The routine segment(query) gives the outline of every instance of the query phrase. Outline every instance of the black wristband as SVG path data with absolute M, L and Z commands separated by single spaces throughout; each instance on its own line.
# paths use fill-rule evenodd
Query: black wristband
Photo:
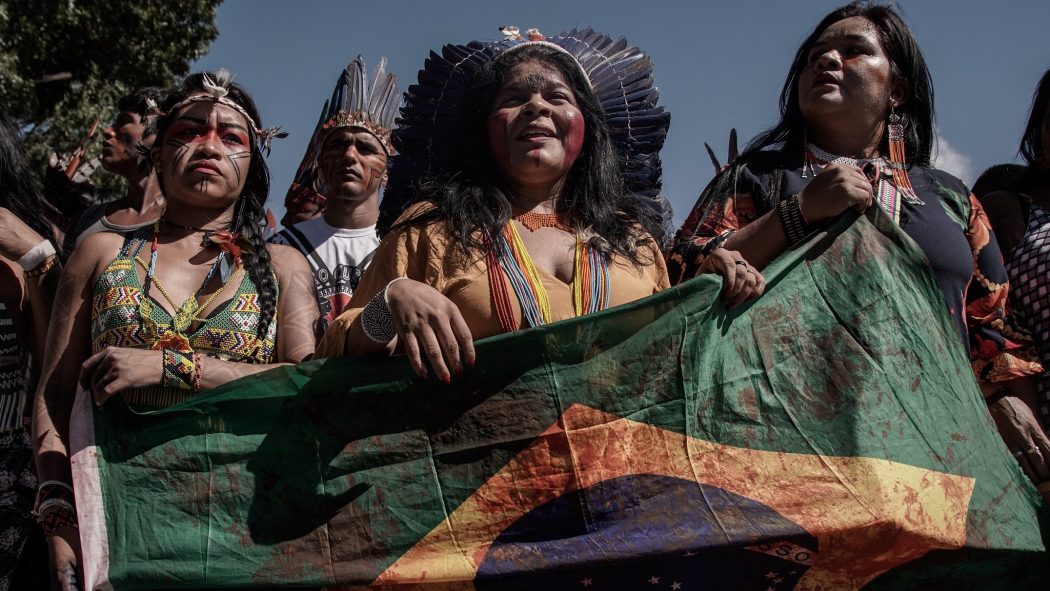
M 799 203 L 799 195 L 796 193 L 778 203 L 777 208 L 780 219 L 785 231 L 789 244 L 793 246 L 804 241 L 810 232 L 810 228 L 803 218 Z

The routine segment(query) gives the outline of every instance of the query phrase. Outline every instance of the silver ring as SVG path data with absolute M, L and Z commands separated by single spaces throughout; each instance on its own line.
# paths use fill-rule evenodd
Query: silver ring
M 735 263 L 737 265 L 742 265 L 747 266 L 747 262 L 743 260 L 736 260 Z

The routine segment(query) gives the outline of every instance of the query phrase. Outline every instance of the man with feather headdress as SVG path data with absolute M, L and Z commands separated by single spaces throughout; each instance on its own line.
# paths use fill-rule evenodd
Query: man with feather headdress
M 344 311 L 379 242 L 375 228 L 379 213 L 379 193 L 386 180 L 388 159 L 394 154 L 391 132 L 400 101 L 395 75 L 385 72 L 386 59 L 382 57 L 370 80 L 363 60 L 359 55 L 342 73 L 331 98 L 323 108 L 322 116 L 296 180 L 313 186 L 309 192 L 326 196 L 323 215 L 287 227 L 273 238 L 274 242 L 292 245 L 306 256 L 313 270 L 318 299 L 325 325 Z

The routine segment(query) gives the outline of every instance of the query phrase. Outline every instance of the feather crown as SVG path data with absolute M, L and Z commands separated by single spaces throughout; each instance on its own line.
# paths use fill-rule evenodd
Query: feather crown
M 359 55 L 342 72 L 330 100 L 326 103 L 322 113 L 322 122 L 313 143 L 318 151 L 328 134 L 336 129 L 346 127 L 359 127 L 378 137 L 389 156 L 395 153 L 391 137 L 401 99 L 395 74 L 386 72 L 387 58 L 382 57 L 369 78 L 364 59 Z
M 478 73 L 485 64 L 520 48 L 536 44 L 549 46 L 572 56 L 590 83 L 601 104 L 612 140 L 624 163 L 624 173 L 628 188 L 641 200 L 658 212 L 669 236 L 672 224 L 670 203 L 660 194 L 662 169 L 659 155 L 669 127 L 670 113 L 658 105 L 659 91 L 654 83 L 652 62 L 645 53 L 622 38 L 615 39 L 589 28 L 572 30 L 547 38 L 535 29 L 528 29 L 523 37 L 516 26 L 500 27 L 504 38 L 497 41 L 473 41 L 465 45 L 447 44 L 437 53 L 431 52 L 413 85 L 405 93 L 405 103 L 392 138 L 399 155 L 391 162 L 389 182 L 382 203 L 378 229 L 382 232 L 389 228 L 401 213 L 420 197 L 414 182 L 421 178 L 455 172 L 463 157 L 460 150 L 464 126 L 459 107 Z
M 327 136 L 338 128 L 355 127 L 364 129 L 379 139 L 388 156 L 396 153 L 391 140 L 391 131 L 394 127 L 401 98 L 395 74 L 386 72 L 386 57 L 381 58 L 369 81 L 363 57 L 359 56 L 342 71 L 330 99 L 325 102 L 303 158 L 297 170 L 285 202 L 293 205 L 303 200 L 323 204 L 325 198 L 316 191 L 324 189 L 317 168 L 317 160 Z

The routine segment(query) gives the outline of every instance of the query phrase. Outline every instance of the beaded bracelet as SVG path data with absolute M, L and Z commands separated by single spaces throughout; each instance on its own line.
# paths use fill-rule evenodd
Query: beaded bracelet
M 70 484 L 57 480 L 48 480 L 38 484 L 38 498 L 42 501 L 55 498 L 69 500 L 73 499 L 73 489 Z
M 370 300 L 363 310 L 360 317 L 362 329 L 366 336 L 374 342 L 387 345 L 396 335 L 396 326 L 389 308 L 389 302 L 387 298 L 387 291 L 392 284 L 407 277 L 402 276 L 392 280 Z
M 34 246 L 21 257 L 17 262 L 25 271 L 33 271 L 50 257 L 54 256 L 56 253 L 55 247 L 50 240 L 45 239 Z
M 26 278 L 33 278 L 41 276 L 53 269 L 57 264 L 59 259 L 55 256 L 52 256 L 43 263 L 32 269 L 23 271 Z
M 202 369 L 201 354 L 197 352 L 193 352 L 193 358 L 194 370 L 192 378 L 192 389 L 194 393 L 199 393 L 201 390 L 201 379 Z
M 58 529 L 68 526 L 78 528 L 78 523 L 75 508 L 68 502 L 55 499 L 54 500 L 43 503 L 36 513 L 36 518 L 42 529 L 45 537 L 51 537 Z
M 199 378 L 194 377 L 198 372 L 195 360 L 194 353 L 186 353 L 171 349 L 163 349 L 162 354 L 163 363 L 162 386 L 172 387 L 184 390 L 195 390 L 194 385 L 195 379 L 199 383 Z
M 44 533 L 45 537 L 49 537 L 58 529 L 65 526 L 78 527 L 76 512 L 73 502 L 74 497 L 73 488 L 67 483 L 56 480 L 48 480 L 38 485 L 38 505 L 33 512 Z
M 799 203 L 799 196 L 797 193 L 785 199 L 780 201 L 777 206 L 778 213 L 786 234 L 789 244 L 793 246 L 805 240 L 809 233 L 809 228 L 803 217 Z

